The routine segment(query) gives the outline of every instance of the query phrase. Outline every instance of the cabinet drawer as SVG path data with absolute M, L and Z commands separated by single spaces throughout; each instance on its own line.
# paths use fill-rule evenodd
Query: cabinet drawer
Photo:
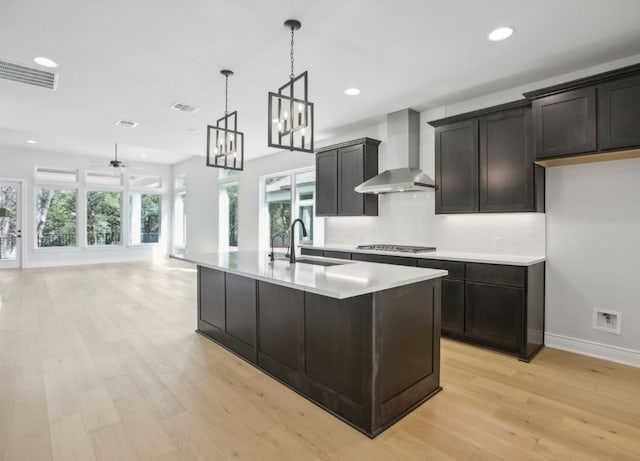
M 303 255 L 316 256 L 323 256 L 324 254 L 323 250 L 317 249 L 305 248 L 301 248 L 301 254 Z
M 466 268 L 466 280 L 472 282 L 480 282 L 498 285 L 503 285 L 517 287 L 525 287 L 526 279 L 526 268 L 518 266 L 510 266 L 487 264 L 467 263 Z
M 371 262 L 391 264 L 399 265 L 412 266 L 417 266 L 417 260 L 413 258 L 400 257 L 396 256 L 380 255 L 374 254 L 352 253 L 352 260 L 357 260 Z
M 349 252 L 335 251 L 330 251 L 326 250 L 322 253 L 324 257 L 340 259 L 345 259 L 350 260 L 351 258 L 351 253 Z
M 434 269 L 440 269 L 449 271 L 447 278 L 464 279 L 465 275 L 465 263 L 461 262 L 447 261 L 438 260 L 422 259 L 418 259 L 418 267 L 422 267 Z

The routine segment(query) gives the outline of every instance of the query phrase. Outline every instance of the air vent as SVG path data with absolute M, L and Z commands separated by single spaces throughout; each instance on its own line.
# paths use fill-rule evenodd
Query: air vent
M 17 82 L 41 87 L 54 90 L 57 84 L 57 74 L 52 72 L 29 67 L 0 60 L 0 78 Z
M 121 126 L 125 127 L 134 128 L 137 126 L 138 126 L 138 122 L 123 120 L 119 120 L 114 124 L 117 126 Z
M 199 110 L 198 106 L 191 105 L 177 102 L 171 106 L 171 109 L 178 111 L 186 112 L 191 113 L 195 112 Z

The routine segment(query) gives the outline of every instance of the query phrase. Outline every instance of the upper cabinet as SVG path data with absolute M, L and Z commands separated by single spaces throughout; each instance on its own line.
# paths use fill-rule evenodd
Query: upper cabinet
M 322 148 L 316 151 L 316 216 L 378 216 L 378 195 L 356 193 L 354 188 L 363 182 L 378 174 L 378 147 L 380 141 L 369 138 L 364 138 L 356 140 Z
M 544 211 L 544 169 L 534 164 L 531 109 L 529 101 L 524 100 L 430 122 L 435 127 L 436 201 L 436 214 Z
M 565 158 L 564 163 L 570 163 L 566 158 L 572 158 L 580 161 L 624 157 L 626 155 L 601 155 L 608 152 L 640 148 L 640 65 L 635 65 L 531 92 L 524 95 L 532 101 L 534 120 L 535 146 L 535 157 L 544 165 L 562 164 L 547 161 L 551 159 Z

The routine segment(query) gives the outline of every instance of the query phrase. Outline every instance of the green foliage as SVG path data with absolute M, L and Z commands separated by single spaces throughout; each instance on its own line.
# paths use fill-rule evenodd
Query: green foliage
M 234 185 L 225 188 L 227 194 L 229 206 L 229 246 L 234 247 L 238 245 L 238 186 Z
M 118 192 L 107 192 L 89 191 L 87 194 L 87 241 L 89 245 L 120 244 L 121 205 L 122 193 Z
M 154 194 L 141 194 L 141 233 L 143 234 L 141 239 L 143 243 L 157 243 L 160 230 L 160 221 L 161 217 L 160 212 L 160 205 L 161 199 L 160 195 Z
M 270 232 L 270 236 L 278 234 L 283 236 L 284 241 L 282 246 L 287 246 L 289 229 L 291 222 L 291 201 L 281 201 L 277 202 L 269 202 Z M 280 239 L 275 239 L 276 246 L 280 245 Z

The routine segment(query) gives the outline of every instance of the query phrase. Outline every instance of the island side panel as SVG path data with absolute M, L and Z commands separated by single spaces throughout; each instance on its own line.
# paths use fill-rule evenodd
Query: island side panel
M 373 434 L 381 431 L 441 389 L 439 380 L 440 364 L 441 290 L 441 279 L 436 279 L 374 293 L 374 337 L 373 369 L 375 370 L 373 397 Z
M 199 331 L 210 336 L 218 336 L 225 332 L 225 276 L 224 272 L 207 268 L 202 266 L 198 266 L 198 321 L 197 323 Z
M 305 297 L 305 367 L 303 379 L 303 392 L 324 407 L 340 416 L 365 432 L 370 434 L 371 409 L 372 347 L 371 339 L 372 317 L 372 294 L 343 299 L 337 299 L 306 292 Z

